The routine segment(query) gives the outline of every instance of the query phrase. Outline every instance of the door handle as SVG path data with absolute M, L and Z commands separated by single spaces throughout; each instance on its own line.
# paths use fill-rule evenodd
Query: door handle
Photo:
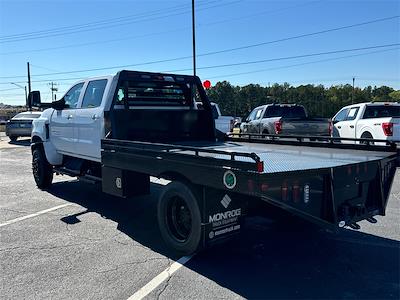
M 341 129 L 341 126 L 338 126 L 338 129 Z
M 71 114 L 67 116 L 68 121 L 69 120 L 73 118 L 73 114 L 72 116 Z
M 92 120 L 97 120 L 99 118 L 95 113 L 92 117 Z
M 350 125 L 350 128 L 354 128 L 354 125 Z

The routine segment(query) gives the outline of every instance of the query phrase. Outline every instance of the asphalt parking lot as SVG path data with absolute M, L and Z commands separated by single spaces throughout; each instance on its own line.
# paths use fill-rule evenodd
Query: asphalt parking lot
M 360 222 L 361 230 L 355 231 L 346 229 L 337 234 L 330 233 L 293 217 L 263 218 L 253 218 L 248 222 L 244 231 L 238 238 L 195 255 L 185 265 L 156 285 L 150 287 L 146 285 L 180 258 L 165 249 L 156 223 L 156 208 L 157 198 L 163 186 L 161 181 L 152 182 L 150 196 L 127 199 L 120 199 L 102 194 L 99 188 L 64 176 L 56 176 L 52 189 L 45 192 L 36 188 L 31 174 L 29 140 L 21 140 L 11 145 L 3 135 L 0 141 L 0 293 L 2 299 L 127 299 L 133 295 L 147 299 L 239 299 L 243 298 L 274 299 L 400 299 L 400 175 L 397 171 L 385 217 L 377 217 L 379 223 Z

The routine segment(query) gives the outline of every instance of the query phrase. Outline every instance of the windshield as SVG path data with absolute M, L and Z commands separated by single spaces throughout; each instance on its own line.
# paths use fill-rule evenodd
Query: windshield
M 400 117 L 400 105 L 374 105 L 370 106 L 367 106 L 364 115 L 363 119 L 373 118 L 394 117 Z

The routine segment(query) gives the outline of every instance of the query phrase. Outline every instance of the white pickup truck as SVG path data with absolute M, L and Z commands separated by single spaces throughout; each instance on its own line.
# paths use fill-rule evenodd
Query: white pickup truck
M 232 132 L 233 127 L 237 119 L 238 118 L 236 118 L 232 116 L 223 116 L 219 107 L 217 103 L 211 102 L 211 104 L 213 115 L 215 121 L 215 125 L 216 129 L 224 133 L 227 133 Z M 202 104 L 198 102 L 196 104 L 198 108 L 202 108 Z
M 355 138 L 376 139 L 394 141 L 400 141 L 400 103 L 388 103 L 376 102 L 374 103 L 362 103 L 350 105 L 343 108 L 332 119 L 334 125 L 333 134 L 334 137 L 350 138 Z

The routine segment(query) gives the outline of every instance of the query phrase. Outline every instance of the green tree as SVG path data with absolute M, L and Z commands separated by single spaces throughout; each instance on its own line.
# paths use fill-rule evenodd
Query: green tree
M 398 91 L 393 91 L 389 93 L 389 97 L 390 97 L 392 101 L 396 102 L 400 102 L 400 90 L 396 90 Z

